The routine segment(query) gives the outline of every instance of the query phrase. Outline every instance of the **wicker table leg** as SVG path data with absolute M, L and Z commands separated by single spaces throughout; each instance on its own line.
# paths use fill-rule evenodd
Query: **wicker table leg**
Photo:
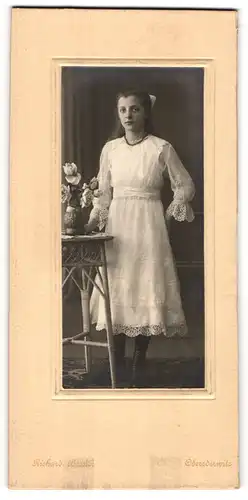
M 110 369 L 112 388 L 116 388 L 116 372 L 115 367 L 114 346 L 113 337 L 112 322 L 111 315 L 110 300 L 108 280 L 107 271 L 107 267 L 105 250 L 105 246 L 103 244 L 102 251 L 102 259 L 103 261 L 102 274 L 104 293 L 105 314 L 106 320 L 106 327 L 107 335 L 108 349 Z
M 89 292 L 87 284 L 87 279 L 83 268 L 82 270 L 82 286 L 81 295 L 83 322 L 83 333 L 88 335 L 85 335 L 85 340 L 90 340 L 90 315 L 89 300 L 90 302 Z M 89 373 L 91 368 L 92 359 L 91 352 L 91 348 L 88 344 L 84 346 L 86 372 Z

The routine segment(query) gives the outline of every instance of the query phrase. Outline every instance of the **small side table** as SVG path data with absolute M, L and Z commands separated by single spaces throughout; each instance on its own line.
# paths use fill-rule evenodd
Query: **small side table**
M 68 344 L 78 344 L 84 346 L 86 369 L 86 373 L 90 372 L 91 364 L 91 347 L 106 347 L 108 351 L 112 389 L 116 387 L 115 361 L 114 357 L 113 334 L 111 316 L 110 301 L 106 259 L 105 244 L 108 241 L 113 239 L 113 237 L 99 232 L 98 234 L 73 236 L 62 235 L 62 267 L 65 272 L 62 284 L 62 289 L 67 281 L 67 280 L 72 279 L 80 291 L 81 295 L 83 319 L 83 331 L 75 336 L 63 339 L 63 345 Z M 90 303 L 90 293 L 89 289 L 90 283 L 97 288 L 104 299 L 105 307 L 106 327 L 107 337 L 106 342 L 95 342 L 91 340 L 90 334 L 91 326 L 89 301 Z M 79 280 L 77 276 L 75 277 L 73 271 L 79 269 L 82 273 L 82 280 Z M 96 283 L 93 275 L 93 271 L 98 275 L 100 282 L 100 286 Z

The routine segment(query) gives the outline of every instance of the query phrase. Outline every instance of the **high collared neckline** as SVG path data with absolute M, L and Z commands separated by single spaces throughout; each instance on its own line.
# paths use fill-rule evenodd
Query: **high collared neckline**
M 123 135 L 124 139 L 125 142 L 128 146 L 133 147 L 141 143 L 150 136 L 148 135 L 150 134 L 147 134 L 145 135 L 139 140 L 133 143 L 128 142 L 128 141 L 125 135 L 124 136 Z

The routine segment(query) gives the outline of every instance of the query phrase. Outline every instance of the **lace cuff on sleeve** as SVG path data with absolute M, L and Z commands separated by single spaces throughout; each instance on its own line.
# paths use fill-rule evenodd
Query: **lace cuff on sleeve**
M 194 220 L 194 213 L 190 203 L 194 196 L 195 192 L 194 184 L 191 178 L 174 149 L 170 144 L 164 152 L 166 157 L 164 158 L 167 169 L 164 171 L 168 174 L 173 192 L 174 193 L 173 200 L 166 211 L 166 218 L 174 217 L 174 219 L 180 222 L 184 221 L 191 222 Z

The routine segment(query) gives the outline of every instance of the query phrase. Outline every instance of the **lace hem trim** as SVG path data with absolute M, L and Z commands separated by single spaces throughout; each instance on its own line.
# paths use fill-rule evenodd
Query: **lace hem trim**
M 164 325 L 155 325 L 133 326 L 123 325 L 117 324 L 113 325 L 113 334 L 116 335 L 123 333 L 129 337 L 135 337 L 139 335 L 150 336 L 154 336 L 163 334 L 168 337 L 176 336 L 185 336 L 188 332 L 186 323 L 179 325 L 173 325 L 165 327 Z M 103 324 L 97 324 L 96 329 L 98 331 L 105 329 L 107 325 Z
M 191 207 L 188 203 L 179 203 L 175 201 L 172 201 L 172 202 L 169 206 L 166 212 L 166 216 L 172 217 L 176 220 L 180 222 L 183 221 L 192 222 L 194 219 L 194 215 L 193 211 Z

